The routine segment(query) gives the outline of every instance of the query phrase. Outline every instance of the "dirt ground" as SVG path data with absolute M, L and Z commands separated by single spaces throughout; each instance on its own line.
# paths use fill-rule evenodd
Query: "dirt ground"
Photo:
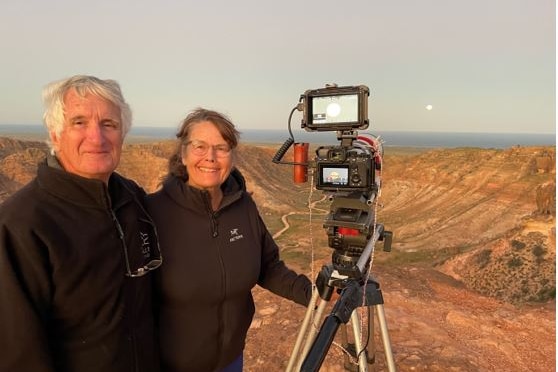
M 413 267 L 383 269 L 379 267 L 373 274 L 382 287 L 384 307 L 395 364 L 398 371 L 554 371 L 556 366 L 556 356 L 555 303 L 518 307 L 485 297 L 468 290 L 455 280 L 433 269 Z M 269 372 L 285 370 L 301 323 L 306 309 L 276 296 L 257 287 L 254 292 L 257 312 L 249 332 L 245 354 L 245 371 L 264 371 Z M 332 345 L 328 351 L 320 371 L 343 371 L 344 354 L 340 347 Z M 387 371 L 385 358 L 379 337 L 376 333 L 376 363 L 369 371 Z M 339 330 L 334 343 L 341 342 Z

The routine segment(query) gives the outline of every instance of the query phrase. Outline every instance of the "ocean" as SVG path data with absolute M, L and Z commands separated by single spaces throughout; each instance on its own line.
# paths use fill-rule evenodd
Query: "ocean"
M 482 148 L 506 148 L 516 146 L 556 146 L 556 134 L 518 133 L 473 133 L 451 132 L 420 132 L 380 131 L 367 130 L 360 133 L 370 133 L 381 138 L 385 147 L 412 147 L 435 148 L 475 147 Z M 288 130 L 239 129 L 241 133 L 241 142 L 250 143 L 282 144 L 289 136 Z M 176 131 L 176 127 L 156 127 L 138 126 L 132 128 L 126 139 L 130 142 L 173 139 Z M 46 131 L 42 125 L 0 125 L 0 136 L 41 140 L 46 139 Z M 292 131 L 296 142 L 308 142 L 313 144 L 334 145 L 339 144 L 335 132 L 307 132 L 301 129 L 297 129 Z

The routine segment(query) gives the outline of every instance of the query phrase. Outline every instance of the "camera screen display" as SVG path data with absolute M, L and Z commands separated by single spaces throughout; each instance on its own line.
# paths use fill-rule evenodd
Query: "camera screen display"
M 346 165 L 333 166 L 330 165 L 321 167 L 321 185 L 343 186 L 347 186 L 349 183 L 349 169 Z
M 358 94 L 347 94 L 345 95 L 337 95 L 312 97 L 311 103 L 312 109 L 312 124 L 326 124 L 349 123 L 359 122 L 359 99 Z

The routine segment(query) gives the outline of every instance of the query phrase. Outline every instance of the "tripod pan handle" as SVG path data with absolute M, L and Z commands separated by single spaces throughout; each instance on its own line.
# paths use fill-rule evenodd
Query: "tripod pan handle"
M 332 343 L 336 333 L 341 323 L 340 319 L 333 315 L 329 315 L 324 321 L 320 330 L 301 366 L 301 372 L 315 372 L 319 370 Z

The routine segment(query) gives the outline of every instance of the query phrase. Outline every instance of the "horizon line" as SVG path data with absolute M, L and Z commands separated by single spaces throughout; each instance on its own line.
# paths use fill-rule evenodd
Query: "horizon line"
M 556 131 L 552 132 L 497 132 L 493 131 L 479 132 L 470 132 L 455 130 L 457 131 L 437 130 L 411 130 L 391 129 L 387 130 L 375 129 L 376 131 L 383 132 L 410 133 L 450 133 L 473 134 L 497 134 L 520 135 L 552 135 L 556 136 Z M 129 133 L 135 129 L 154 129 L 173 130 L 177 130 L 177 126 L 141 125 L 132 125 Z M 237 129 L 242 133 L 242 131 L 283 131 L 288 132 L 288 129 L 272 128 L 239 128 L 237 125 Z M 0 127 L 15 127 L 19 126 L 34 127 L 39 127 L 44 128 L 43 124 L 0 124 Z M 335 131 L 309 131 L 303 130 L 302 133 L 320 133 L 337 132 Z M 374 130 L 369 129 L 359 131 L 359 132 L 374 131 Z M 302 128 L 295 128 L 299 130 Z

